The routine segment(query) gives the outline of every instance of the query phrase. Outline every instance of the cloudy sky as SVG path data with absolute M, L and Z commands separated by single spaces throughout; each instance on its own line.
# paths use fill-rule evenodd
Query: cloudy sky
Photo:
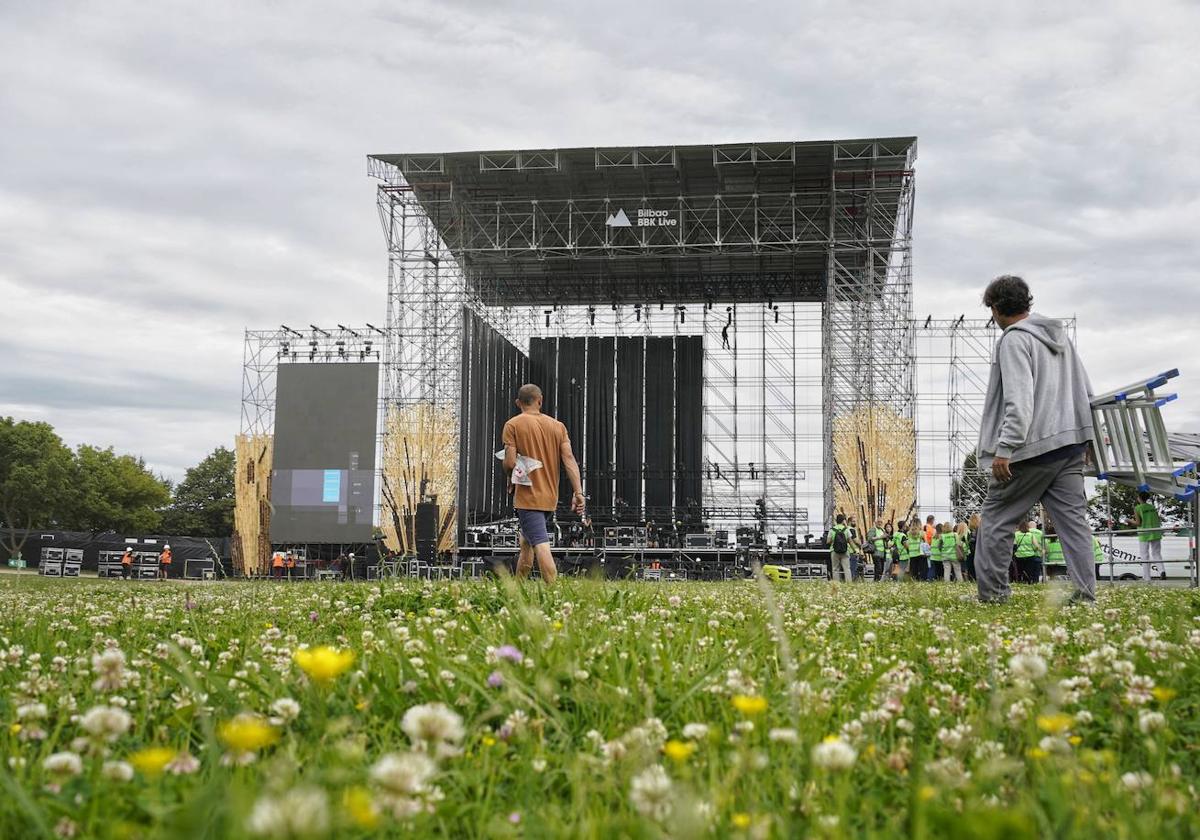
M 0 3 L 0 414 L 50 421 L 69 443 L 90 442 L 144 455 L 152 468 L 173 478 L 238 431 L 243 328 L 383 320 L 386 260 L 364 157 L 370 152 L 727 142 L 917 134 L 920 139 L 915 244 L 917 313 L 977 313 L 980 288 L 995 273 L 1020 272 L 1031 281 L 1040 311 L 1079 316 L 1079 344 L 1098 388 L 1170 366 L 1186 368 L 1180 391 L 1199 397 L 1195 318 L 1200 309 L 1200 172 L 1196 141 L 1200 134 L 1200 6 L 1192 2 L 817 2 L 429 2 L 43 2 Z M 1185 401 L 1167 416 L 1175 428 L 1200 429 L 1200 407 Z

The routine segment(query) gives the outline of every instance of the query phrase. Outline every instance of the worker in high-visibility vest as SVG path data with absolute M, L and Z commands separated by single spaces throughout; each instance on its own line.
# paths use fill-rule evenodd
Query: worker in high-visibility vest
M 907 545 L 908 539 L 906 528 L 907 523 L 900 521 L 896 525 L 891 547 L 891 558 L 894 569 L 894 576 L 896 580 L 902 580 L 908 570 L 908 549 Z
M 1020 530 L 1016 533 L 1014 541 L 1014 557 L 1017 567 L 1017 581 L 1027 583 L 1037 583 L 1040 579 L 1040 569 L 1042 553 L 1042 546 L 1032 528 L 1031 522 L 1021 522 Z
M 272 577 L 282 579 L 284 566 L 284 558 L 282 552 L 275 552 L 272 559 L 271 568 Z
M 131 575 L 133 560 L 133 553 L 131 548 L 127 548 L 121 558 L 121 566 L 122 578 L 128 580 Z
M 168 578 L 171 564 L 172 564 L 172 552 L 169 544 L 164 546 L 164 548 L 160 555 L 160 579 L 164 580 Z

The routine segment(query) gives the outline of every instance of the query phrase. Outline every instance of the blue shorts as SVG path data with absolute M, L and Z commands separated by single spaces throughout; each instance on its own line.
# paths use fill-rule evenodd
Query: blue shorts
M 550 542 L 548 531 L 553 515 L 552 511 L 529 510 L 517 509 L 516 513 L 519 520 L 520 531 L 523 538 L 529 545 L 534 546 Z

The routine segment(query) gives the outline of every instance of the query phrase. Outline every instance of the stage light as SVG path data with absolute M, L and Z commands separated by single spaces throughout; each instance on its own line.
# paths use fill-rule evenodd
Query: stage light
M 635 307 L 635 316 L 637 321 L 640 322 L 641 320 L 642 308 L 640 304 L 635 304 L 634 309 Z
M 777 307 L 774 311 L 774 319 L 775 323 L 779 323 L 779 311 Z
M 660 311 L 662 311 L 665 307 L 665 302 L 662 300 L 660 300 Z
M 589 325 L 594 325 L 595 321 L 595 307 L 589 306 L 587 310 L 588 316 Z
M 551 310 L 544 310 L 545 320 L 545 325 L 548 329 L 551 325 Z

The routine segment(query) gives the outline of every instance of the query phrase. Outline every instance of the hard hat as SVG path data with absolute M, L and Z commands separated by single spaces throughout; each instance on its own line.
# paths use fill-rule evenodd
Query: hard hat
M 170 545 L 169 544 L 165 544 L 164 546 L 164 550 L 168 550 L 170 549 Z

